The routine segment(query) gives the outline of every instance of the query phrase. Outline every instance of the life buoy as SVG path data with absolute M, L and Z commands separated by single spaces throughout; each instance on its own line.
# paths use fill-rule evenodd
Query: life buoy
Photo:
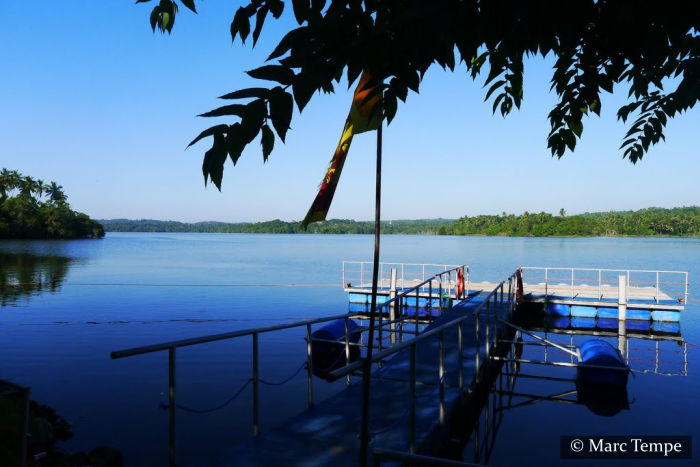
M 463 296 L 465 289 L 465 284 L 463 270 L 462 268 L 461 268 L 457 270 L 457 281 L 456 285 L 455 298 L 459 299 L 463 298 Z

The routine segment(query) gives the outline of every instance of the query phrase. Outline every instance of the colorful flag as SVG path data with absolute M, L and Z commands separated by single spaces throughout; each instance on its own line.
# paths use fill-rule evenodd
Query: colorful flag
M 309 223 L 325 220 L 337 186 L 353 136 L 360 133 L 377 129 L 380 125 L 382 116 L 378 106 L 381 105 L 380 93 L 376 92 L 366 86 L 370 79 L 367 73 L 363 72 L 358 85 L 355 91 L 350 111 L 345 123 L 341 137 L 320 186 L 319 191 L 302 223 L 302 228 L 306 229 Z

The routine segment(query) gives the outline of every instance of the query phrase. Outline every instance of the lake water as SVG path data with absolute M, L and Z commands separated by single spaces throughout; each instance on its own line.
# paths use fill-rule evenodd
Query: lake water
M 65 451 L 87 451 L 99 445 L 110 445 L 124 452 L 127 465 L 162 465 L 167 463 L 168 415 L 158 404 L 167 403 L 168 378 L 167 352 L 111 361 L 110 351 L 141 345 L 346 312 L 349 304 L 340 284 L 342 260 L 372 260 L 372 236 L 110 233 L 103 240 L 38 242 L 0 241 L 0 270 L 5 278 L 9 269 L 21 267 L 23 288 L 5 287 L 0 312 L 0 378 L 31 388 L 32 399 L 50 406 L 72 423 L 74 436 L 58 446 Z M 490 462 L 505 466 L 524 459 L 534 465 L 558 462 L 560 434 L 657 434 L 691 435 L 700 440 L 696 394 L 700 384 L 700 302 L 691 301 L 682 315 L 681 332 L 687 343 L 687 377 L 636 373 L 628 385 L 630 408 L 612 417 L 601 417 L 578 405 L 539 403 L 505 413 Z M 518 266 L 541 266 L 681 270 L 690 272 L 690 297 L 696 299 L 700 290 L 700 240 L 612 238 L 567 239 L 401 236 L 382 237 L 382 262 L 469 264 L 473 280 L 504 280 Z M 177 354 L 178 402 L 196 409 L 207 409 L 228 400 L 250 376 L 250 338 L 180 349 Z M 178 460 L 184 465 L 206 457 L 251 435 L 251 402 L 249 388 L 224 409 L 207 414 L 177 413 Z M 261 377 L 279 381 L 293 372 L 304 361 L 305 343 L 299 330 L 261 336 Z M 305 408 L 306 396 L 304 373 L 282 388 L 261 387 L 261 424 L 263 431 Z M 322 400 L 343 388 L 343 382 L 331 384 L 315 380 L 315 399 Z M 523 383 L 529 391 L 550 392 L 545 382 Z M 681 350 L 669 346 L 667 356 L 674 359 Z M 630 346 L 644 347 L 645 342 L 631 341 Z

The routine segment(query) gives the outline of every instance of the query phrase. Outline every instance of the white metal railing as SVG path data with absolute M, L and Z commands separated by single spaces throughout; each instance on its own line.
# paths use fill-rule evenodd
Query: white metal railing
M 651 301 L 657 303 L 664 301 L 674 301 L 680 304 L 687 303 L 688 293 L 688 271 L 648 270 L 618 269 L 604 269 L 561 267 L 522 267 L 524 293 L 542 294 L 546 296 L 557 295 L 571 298 L 582 297 L 595 297 L 599 299 L 617 299 L 619 275 L 626 276 L 626 291 L 628 299 Z
M 401 263 L 379 262 L 378 287 L 388 289 L 391 284 L 391 270 L 395 268 L 397 272 L 396 283 L 397 289 L 401 290 L 415 287 L 418 283 L 423 283 L 432 276 L 462 268 L 465 282 L 465 289 L 469 290 L 469 267 L 465 265 L 408 263 Z M 341 283 L 343 287 L 364 288 L 370 288 L 372 284 L 373 262 L 351 261 L 342 261 L 342 276 Z M 448 275 L 445 279 L 446 284 L 451 287 L 456 281 L 456 275 Z M 424 285 L 421 293 L 425 292 L 428 286 Z

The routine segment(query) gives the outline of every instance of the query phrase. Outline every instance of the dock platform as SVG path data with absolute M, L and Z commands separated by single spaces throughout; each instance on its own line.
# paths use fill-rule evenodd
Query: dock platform
M 358 435 L 361 419 L 362 386 L 359 379 L 341 392 L 279 426 L 228 450 L 200 465 L 204 466 L 245 465 L 286 465 L 292 460 L 295 465 L 354 465 L 358 463 L 360 443 Z M 409 348 L 405 348 L 394 355 L 372 374 L 370 409 L 371 447 L 409 452 L 407 442 L 410 438 L 408 418 L 410 396 L 409 391 Z M 444 331 L 442 342 L 445 374 L 444 378 L 443 409 L 448 411 L 460 401 L 459 377 L 460 371 L 458 361 L 462 360 L 462 376 L 467 386 L 476 373 L 478 343 L 473 312 L 483 301 L 483 296 L 477 295 L 467 300 L 460 301 L 426 328 L 424 332 L 460 317 L 468 316 L 463 325 L 462 359 L 458 359 L 457 328 L 451 327 Z M 416 344 L 416 382 L 415 436 L 417 453 L 429 440 L 431 435 L 440 425 L 440 378 L 438 374 L 440 339 L 435 335 Z M 482 323 L 479 339 L 484 343 L 486 328 Z M 507 302 L 499 312 L 506 313 Z

